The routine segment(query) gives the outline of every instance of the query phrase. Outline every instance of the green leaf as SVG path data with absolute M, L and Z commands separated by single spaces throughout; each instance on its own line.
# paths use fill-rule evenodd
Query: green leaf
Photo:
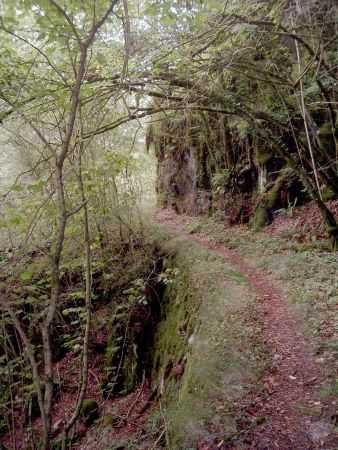
M 85 297 L 85 291 L 75 291 L 77 292 L 73 292 L 69 294 L 70 296 L 71 297 L 77 299 L 84 299 Z
M 74 307 L 72 308 L 68 308 L 63 310 L 62 313 L 65 316 L 67 316 L 72 313 L 83 313 L 85 310 L 85 308 L 81 307 Z

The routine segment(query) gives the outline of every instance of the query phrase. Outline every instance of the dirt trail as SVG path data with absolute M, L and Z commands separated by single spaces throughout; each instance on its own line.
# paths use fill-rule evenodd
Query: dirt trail
M 208 237 L 200 233 L 189 234 L 184 230 L 184 226 L 187 222 L 187 218 L 168 211 L 163 211 L 156 214 L 157 220 L 184 237 L 200 242 L 203 246 L 225 258 L 232 266 L 246 276 L 255 294 L 260 300 L 264 329 L 261 336 L 267 343 L 270 358 L 274 362 L 273 367 L 264 374 L 262 380 L 263 390 L 259 406 L 253 406 L 249 412 L 253 421 L 263 422 L 245 437 L 245 441 L 234 447 L 240 449 L 280 450 L 317 449 L 338 449 L 338 441 L 334 438 L 330 423 L 326 422 L 321 417 L 323 402 L 316 397 L 324 381 L 320 362 L 314 360 L 308 352 L 309 347 L 305 337 L 301 331 L 302 327 L 300 322 L 292 314 L 283 293 L 269 277 L 260 273 L 248 263 L 244 259 L 240 253 L 225 246 L 211 241 Z

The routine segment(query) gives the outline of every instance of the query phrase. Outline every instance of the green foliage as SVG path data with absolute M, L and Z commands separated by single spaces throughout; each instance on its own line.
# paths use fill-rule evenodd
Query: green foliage
M 134 280 L 132 284 L 132 287 L 123 291 L 123 293 L 128 295 L 128 300 L 132 303 L 136 302 L 140 304 L 147 305 L 148 303 L 147 298 L 145 294 L 146 288 L 146 280 L 142 279 L 143 278 L 139 278 L 135 280 Z
M 177 287 L 180 283 L 179 278 L 180 273 L 180 269 L 176 267 L 177 268 L 173 267 L 174 268 L 166 268 L 164 272 L 160 273 L 158 277 L 158 282 L 162 283 L 167 286 L 168 285 L 175 284 Z
M 212 184 L 215 190 L 224 188 L 226 186 L 230 179 L 231 175 L 231 173 L 229 169 L 222 169 L 222 170 L 214 174 L 212 181 Z

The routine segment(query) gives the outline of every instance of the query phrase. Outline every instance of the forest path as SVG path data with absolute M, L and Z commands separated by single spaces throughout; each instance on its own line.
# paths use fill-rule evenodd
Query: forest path
M 318 394 L 324 382 L 324 377 L 320 362 L 310 355 L 308 342 L 302 331 L 302 323 L 294 316 L 282 291 L 271 278 L 261 273 L 247 262 L 242 254 L 221 244 L 213 242 L 203 233 L 190 234 L 184 229 L 190 218 L 176 215 L 173 211 L 161 211 L 156 214 L 156 220 L 186 239 L 197 241 L 203 246 L 224 258 L 238 271 L 246 276 L 253 292 L 259 298 L 263 323 L 262 338 L 267 342 L 268 358 L 273 362 L 272 367 L 263 374 L 261 381 L 263 389 L 259 394 L 261 401 L 248 411 L 253 423 L 260 423 L 246 435 L 245 440 L 232 447 L 239 449 L 279 450 L 318 449 L 338 449 L 338 442 L 334 437 L 330 424 L 321 419 L 321 402 L 318 398 Z M 257 392 L 251 394 L 257 398 Z M 214 447 L 202 447 L 208 450 Z

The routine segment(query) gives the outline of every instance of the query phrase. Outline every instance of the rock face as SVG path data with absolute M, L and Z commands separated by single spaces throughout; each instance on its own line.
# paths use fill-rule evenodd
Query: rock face
M 157 161 L 157 192 L 160 206 L 173 208 L 179 213 L 185 213 L 196 215 L 212 212 L 231 223 L 239 222 L 244 223 L 251 221 L 257 229 L 271 221 L 275 210 L 291 207 L 296 202 L 297 206 L 307 200 L 301 184 L 284 162 L 274 154 L 268 143 L 260 141 L 247 130 L 241 136 L 238 132 L 238 123 L 234 128 L 225 117 L 214 114 L 198 113 L 176 113 L 175 117 L 168 117 L 149 126 L 146 145 L 154 144 Z
M 172 207 L 179 213 L 187 212 L 196 215 L 208 212 L 211 207 L 211 173 L 209 173 L 208 154 L 203 141 L 199 137 L 193 130 L 195 129 L 192 123 L 193 117 L 183 117 L 179 116 L 175 119 L 161 121 L 160 125 L 155 126 L 153 125 L 148 129 L 147 145 L 154 144 L 158 164 L 157 167 L 157 192 L 160 205 L 166 207 Z
M 153 143 L 154 145 L 158 164 L 157 169 L 157 192 L 160 204 L 165 207 L 173 207 L 178 213 L 182 213 L 186 212 L 197 215 L 207 212 L 211 207 L 211 174 L 206 172 L 209 168 L 207 161 L 202 160 L 209 158 L 203 146 L 196 140 L 196 136 L 190 134 L 190 120 L 184 118 L 178 124 L 176 120 L 172 121 L 162 121 L 160 126 L 153 126 L 149 129 L 148 138 L 148 144 Z
M 165 206 L 175 206 L 178 212 L 194 212 L 196 209 L 196 161 L 192 148 L 186 148 L 181 153 L 173 151 L 172 154 L 165 154 L 162 160 L 158 160 L 158 184 L 157 188 Z

